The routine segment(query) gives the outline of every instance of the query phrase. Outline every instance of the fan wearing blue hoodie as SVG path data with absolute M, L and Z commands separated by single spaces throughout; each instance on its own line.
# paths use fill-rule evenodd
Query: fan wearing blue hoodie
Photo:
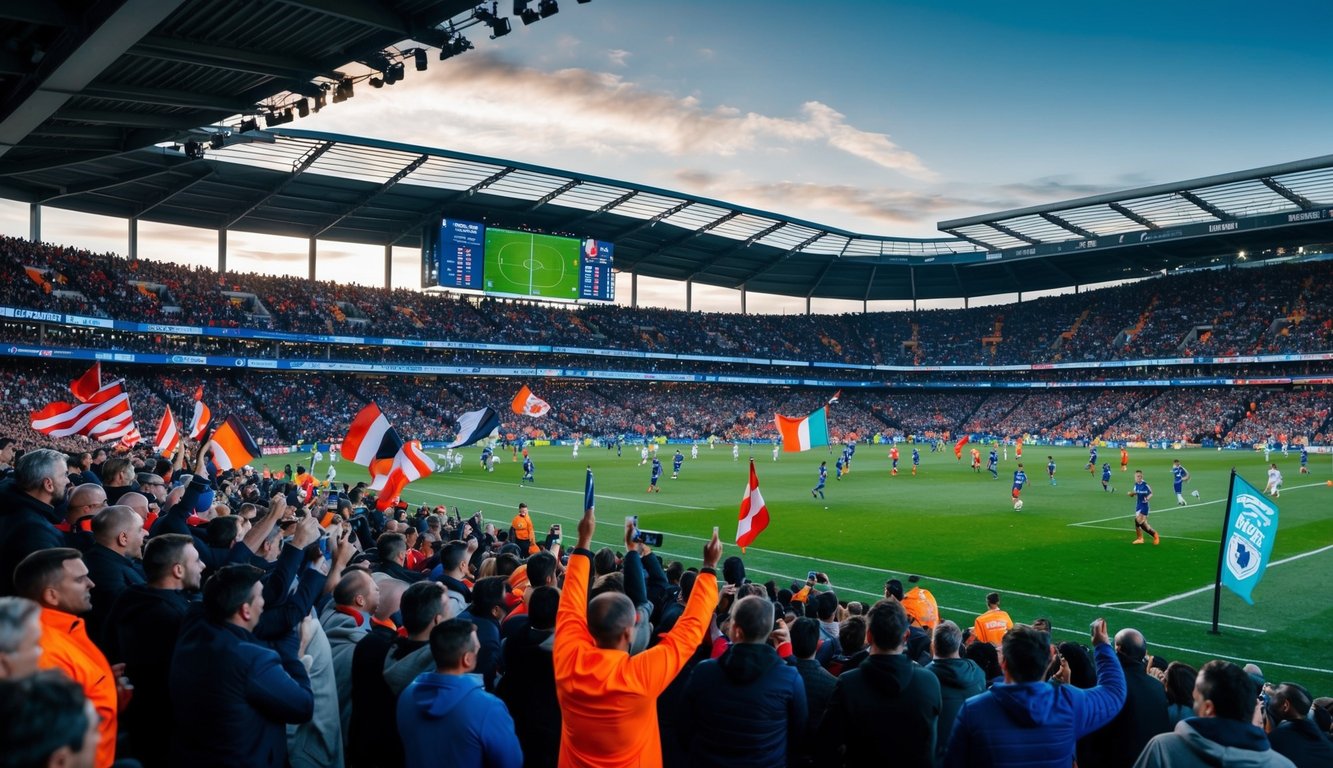
M 523 761 L 522 751 L 516 736 L 514 723 L 502 701 L 484 690 L 481 677 L 470 673 L 476 666 L 481 645 L 474 624 L 461 618 L 439 623 L 430 634 L 430 647 L 437 671 L 420 674 L 400 695 L 397 706 L 397 722 L 404 746 L 407 768 L 484 768 L 521 768 Z
M 1097 668 L 1097 686 L 1086 690 L 1067 685 L 1044 682 L 1042 677 L 1051 657 L 1048 635 L 1027 625 L 1015 625 L 1004 636 L 1000 655 L 1005 682 L 995 684 L 990 690 L 966 700 L 957 715 L 943 764 L 945 768 L 1023 766 L 1027 768 L 1067 768 L 1074 763 L 1076 741 L 1110 722 L 1122 708 L 1127 694 L 1124 673 L 1110 644 L 1105 621 L 1100 618 L 1092 624 L 1091 636 Z

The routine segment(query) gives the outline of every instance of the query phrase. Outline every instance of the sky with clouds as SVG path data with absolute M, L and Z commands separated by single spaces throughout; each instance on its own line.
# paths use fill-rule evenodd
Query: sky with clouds
M 1333 22 L 1333 5 L 1305 2 L 1242 3 L 1124 2 L 1113 4 L 854 1 L 831 3 L 788 0 L 598 0 L 584 5 L 565 0 L 559 13 L 493 41 L 471 29 L 475 50 L 416 73 L 409 64 L 404 82 L 380 89 L 358 86 L 355 98 L 293 123 L 291 127 L 378 137 L 515 160 L 679 190 L 869 234 L 934 237 L 940 220 L 1329 154 L 1333 113 L 1325 32 Z M 305 275 L 305 241 L 233 233 L 229 265 L 235 269 Z M 125 223 L 47 210 L 44 220 L 45 239 L 125 252 Z M 143 255 L 211 265 L 216 260 L 215 234 L 147 224 L 139 229 Z M 321 278 L 378 283 L 382 249 L 321 242 Z M 640 302 L 683 306 L 684 286 L 641 280 Z M 735 292 L 696 286 L 695 308 L 739 311 Z M 0 201 L 0 231 L 26 235 L 26 206 Z M 417 255 L 404 249 L 395 253 L 395 284 L 415 286 Z M 797 311 L 802 302 L 752 300 L 750 310 Z M 832 302 L 817 310 L 861 309 Z

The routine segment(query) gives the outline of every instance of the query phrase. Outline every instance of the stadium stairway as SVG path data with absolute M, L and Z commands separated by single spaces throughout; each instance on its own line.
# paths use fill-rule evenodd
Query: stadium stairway
M 284 442 L 290 444 L 295 442 L 295 436 L 280 419 L 276 418 L 266 407 L 261 397 L 237 380 L 238 379 L 229 379 L 229 384 L 235 388 L 251 405 L 255 413 L 271 425 Z

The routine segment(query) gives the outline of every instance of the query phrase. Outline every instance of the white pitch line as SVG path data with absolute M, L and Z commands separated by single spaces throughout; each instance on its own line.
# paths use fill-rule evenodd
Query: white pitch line
M 1217 584 L 1213 583 L 1199 588 L 1165 598 L 1145 605 L 1139 610 L 1144 611 L 1214 589 Z M 1333 544 L 1318 549 L 1309 551 L 1271 562 L 1267 567 L 1273 567 L 1331 550 L 1333 550 Z
M 644 499 L 612 496 L 598 494 L 598 498 L 649 505 L 696 511 L 707 511 L 714 508 L 685 505 Z M 543 487 L 524 484 L 522 487 L 538 491 L 568 494 L 582 496 L 584 491 Z M 485 483 L 497 485 L 512 486 L 512 483 L 474 478 L 465 478 L 467 482 L 478 483 Z

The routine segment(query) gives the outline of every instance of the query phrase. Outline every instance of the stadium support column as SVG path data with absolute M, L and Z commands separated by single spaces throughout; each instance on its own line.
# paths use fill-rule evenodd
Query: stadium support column
M 312 282 L 316 279 L 317 241 L 317 239 L 312 237 L 308 242 L 308 280 Z
M 384 287 L 386 291 L 392 289 L 392 244 L 386 243 L 384 247 Z
M 686 311 L 688 312 L 692 311 L 692 290 L 693 282 L 690 278 L 685 281 L 685 295 Z
M 128 259 L 131 261 L 137 261 L 138 233 L 138 219 L 132 216 L 128 220 Z
M 638 306 L 637 300 L 638 292 L 638 275 L 637 271 L 633 271 L 630 273 L 631 279 L 631 308 L 637 308 Z
M 30 242 L 36 243 L 41 241 L 41 205 L 38 203 L 30 203 L 30 217 L 29 238 Z
M 218 229 L 218 249 L 217 270 L 219 274 L 225 274 L 227 266 L 227 229 L 224 227 Z
M 747 288 L 743 283 L 740 290 L 741 306 L 741 314 L 743 315 L 747 314 L 747 297 L 748 293 Z
M 811 310 L 812 304 L 810 295 L 807 295 L 805 299 L 805 313 L 807 316 L 811 315 Z

